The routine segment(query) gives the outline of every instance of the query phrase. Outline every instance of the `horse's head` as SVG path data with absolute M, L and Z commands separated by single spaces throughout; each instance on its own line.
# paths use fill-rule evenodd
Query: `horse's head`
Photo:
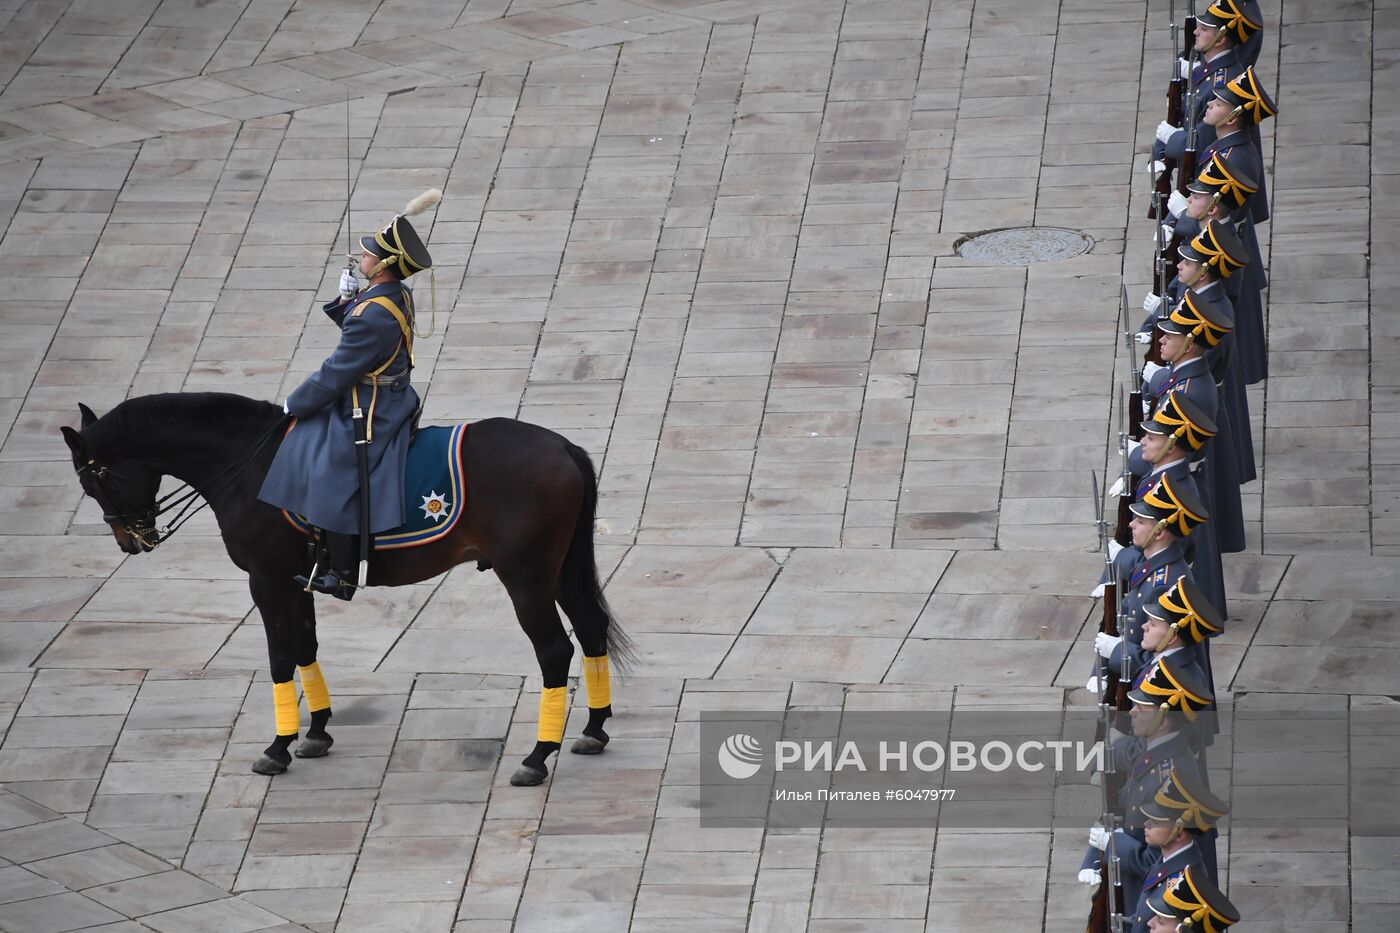
M 95 500 L 103 511 L 103 518 L 111 528 L 115 539 L 124 552 L 133 555 L 153 550 L 162 539 L 155 525 L 158 508 L 156 499 L 162 476 L 147 467 L 130 459 L 99 460 L 99 453 L 93 450 L 87 438 L 89 428 L 99 420 L 87 405 L 80 404 L 82 432 L 63 425 L 61 429 L 72 455 L 74 467 L 84 492 Z

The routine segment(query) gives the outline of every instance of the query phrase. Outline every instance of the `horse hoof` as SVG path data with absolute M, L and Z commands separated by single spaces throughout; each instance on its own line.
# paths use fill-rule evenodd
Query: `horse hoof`
M 541 770 L 522 765 L 515 771 L 510 780 L 511 786 L 537 786 L 543 783 L 548 775 L 547 770 Z
M 583 735 L 573 743 L 570 750 L 572 754 L 587 755 L 597 755 L 603 752 L 607 744 L 607 740 L 601 740 L 592 736 Z
M 263 755 L 252 765 L 252 771 L 258 774 L 271 776 L 281 774 L 287 771 L 288 767 L 288 763 L 280 761 L 267 755 Z
M 319 758 L 327 755 L 334 741 L 331 736 L 327 735 L 323 737 L 307 737 L 299 743 L 294 753 L 298 758 Z

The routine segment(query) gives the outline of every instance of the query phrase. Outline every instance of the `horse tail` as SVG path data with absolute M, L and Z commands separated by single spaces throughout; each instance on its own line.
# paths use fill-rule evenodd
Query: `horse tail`
M 596 567 L 594 547 L 594 528 L 598 491 L 596 472 L 587 451 L 567 441 L 565 446 L 584 480 L 584 493 L 573 535 L 561 569 L 559 601 L 575 626 L 597 643 L 604 644 L 611 662 L 622 675 L 628 673 L 637 662 L 637 650 L 634 642 L 620 627 L 606 601 Z

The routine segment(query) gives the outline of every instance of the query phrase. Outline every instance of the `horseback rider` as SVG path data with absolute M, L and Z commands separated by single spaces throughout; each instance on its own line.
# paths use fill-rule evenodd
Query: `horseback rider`
M 360 553 L 361 507 L 368 494 L 370 535 L 404 524 L 402 488 L 411 430 L 421 400 L 409 382 L 413 363 L 414 303 L 406 278 L 431 267 L 431 256 L 406 216 L 436 204 L 441 192 L 431 191 L 415 199 L 382 230 L 361 238 L 360 272 L 369 280 L 362 291 L 350 266 L 341 272 L 340 297 L 325 304 L 322 309 L 342 331 L 336 350 L 285 401 L 282 408 L 294 418 L 260 489 L 259 500 L 301 516 L 319 529 L 317 559 L 311 577 L 296 575 L 297 584 L 349 601 L 356 588 L 355 564 Z M 368 456 L 368 488 L 360 489 L 360 450 Z M 366 445 L 358 445 L 354 415 L 362 411 Z

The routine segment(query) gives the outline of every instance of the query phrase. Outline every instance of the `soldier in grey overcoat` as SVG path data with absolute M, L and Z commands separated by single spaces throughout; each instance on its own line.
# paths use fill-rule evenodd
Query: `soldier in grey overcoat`
M 366 419 L 371 535 L 403 525 L 403 478 L 412 425 L 421 401 L 410 383 L 413 355 L 414 302 L 406 278 L 431 266 L 430 255 L 405 215 L 399 215 L 383 230 L 361 238 L 360 270 L 369 281 L 362 291 L 349 267 L 342 273 L 340 298 L 324 304 L 323 310 L 342 331 L 338 345 L 322 365 L 288 396 L 283 408 L 295 418 L 279 448 L 258 495 L 261 500 L 302 517 L 321 531 L 327 559 L 317 564 L 323 572 L 313 578 L 297 577 L 298 584 L 348 600 L 354 594 L 361 497 L 353 412 L 359 407 Z M 436 204 L 436 192 L 430 192 L 406 208 L 406 214 L 425 199 Z

